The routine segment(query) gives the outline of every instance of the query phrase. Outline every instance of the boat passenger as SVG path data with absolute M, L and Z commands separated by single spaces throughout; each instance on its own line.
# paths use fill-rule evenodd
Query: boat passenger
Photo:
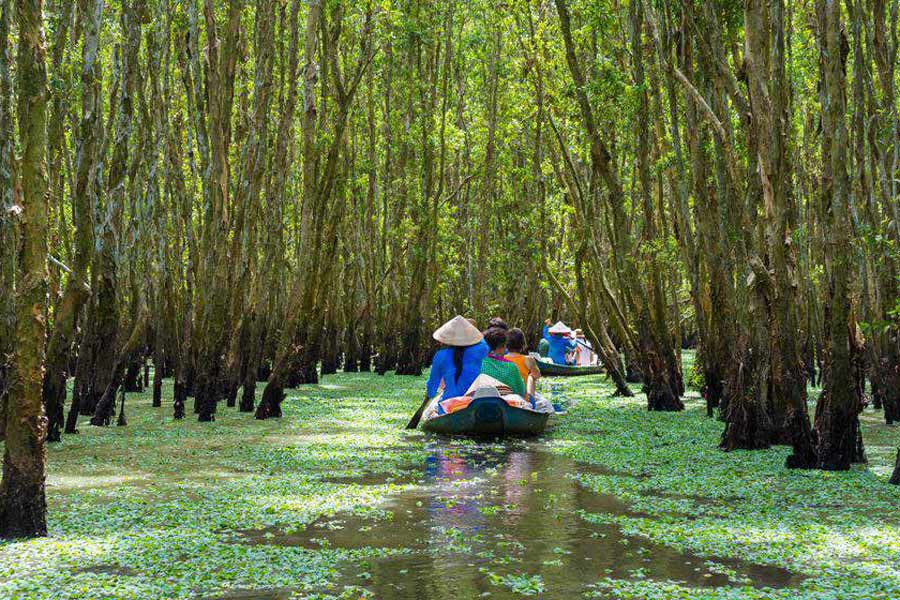
M 509 327 L 506 321 L 499 317 L 494 317 L 489 320 L 488 325 L 488 329 L 495 327 L 497 327 L 506 331 L 509 331 Z
M 576 343 L 568 337 L 572 330 L 561 321 L 552 326 L 545 325 L 544 330 L 544 339 L 546 339 L 549 345 L 549 352 L 548 357 L 553 363 L 563 365 L 568 364 L 566 358 L 566 354 L 577 347 Z
M 434 332 L 432 337 L 444 346 L 434 356 L 426 389 L 429 397 L 435 397 L 443 386 L 443 399 L 462 396 L 479 375 L 483 361 L 489 350 L 481 332 L 465 318 L 457 315 Z
M 597 356 L 593 351 L 591 343 L 589 342 L 581 329 L 576 329 L 574 332 L 575 341 L 578 347 L 575 353 L 575 364 L 578 366 L 590 366 L 596 364 Z
M 485 332 L 484 338 L 490 349 L 489 355 L 482 361 L 481 373 L 495 379 L 508 386 L 513 393 L 525 398 L 526 394 L 525 383 L 515 363 L 504 356 L 507 350 L 507 331 L 497 327 L 492 327 Z
M 533 400 L 535 393 L 535 389 L 536 381 L 542 376 L 536 360 L 527 354 L 527 347 L 525 333 L 519 328 L 514 328 L 509 331 L 508 338 L 508 354 L 505 356 L 514 363 L 518 369 L 521 376 L 526 385 L 527 396 L 526 400 Z

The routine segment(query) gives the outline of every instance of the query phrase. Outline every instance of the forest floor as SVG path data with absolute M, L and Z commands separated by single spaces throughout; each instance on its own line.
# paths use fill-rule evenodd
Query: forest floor
M 611 387 L 602 376 L 544 383 L 544 390 L 570 406 L 540 441 L 480 443 L 437 438 L 402 428 L 420 400 L 422 379 L 363 374 L 328 376 L 322 384 L 288 391 L 283 420 L 260 421 L 222 406 L 213 424 L 171 420 L 171 406 L 154 410 L 146 393 L 127 396 L 128 427 L 95 428 L 82 421 L 81 432 L 50 448 L 48 486 L 50 538 L 0 544 L 0 598 L 66 598 L 380 599 L 559 598 L 900 598 L 900 488 L 887 485 L 900 431 L 886 427 L 870 408 L 863 418 L 869 464 L 845 473 L 787 471 L 783 466 L 788 449 L 726 453 L 716 450 L 723 425 L 706 417 L 701 400 L 691 391 L 683 414 L 649 414 L 643 397 L 610 398 Z M 170 381 L 163 396 L 171 399 Z

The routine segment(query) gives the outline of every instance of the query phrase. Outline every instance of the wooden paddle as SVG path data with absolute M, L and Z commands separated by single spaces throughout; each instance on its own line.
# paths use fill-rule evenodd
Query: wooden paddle
M 405 428 L 411 430 L 416 429 L 421 419 L 422 414 L 429 401 L 427 393 L 426 394 L 424 400 Z

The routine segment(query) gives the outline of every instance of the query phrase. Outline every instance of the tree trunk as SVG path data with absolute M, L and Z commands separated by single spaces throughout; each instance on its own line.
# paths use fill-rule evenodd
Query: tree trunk
M 110 172 L 106 196 L 105 211 L 101 224 L 99 250 L 95 257 L 92 274 L 93 299 L 88 316 L 89 324 L 81 345 L 91 354 L 83 361 L 79 360 L 75 383 L 80 415 L 93 415 L 97 405 L 112 380 L 116 361 L 117 334 L 120 323 L 117 296 L 119 255 L 120 251 L 119 236 L 126 197 L 126 187 L 129 165 L 129 146 L 131 139 L 135 92 L 138 79 L 138 61 L 141 39 L 141 30 L 136 7 L 124 1 L 121 13 L 121 23 L 126 38 L 115 74 L 120 88 L 117 104 L 115 130 Z M 68 421 L 66 431 L 70 429 Z M 71 428 L 74 432 L 74 421 Z
M 98 158 L 98 143 L 102 137 L 101 76 L 98 48 L 102 17 L 103 0 L 82 0 L 79 7 L 83 29 L 81 86 L 82 96 L 82 109 L 76 153 L 76 174 L 73 195 L 73 220 L 75 227 L 75 258 L 61 305 L 61 309 L 54 319 L 54 328 L 48 346 L 43 388 L 43 397 L 49 420 L 48 441 L 61 440 L 60 430 L 63 425 L 63 408 L 66 392 L 65 382 L 69 353 L 83 308 L 90 295 L 88 272 L 94 253 L 94 209 L 102 183 L 102 166 Z
M 875 375 L 872 380 L 873 387 L 872 394 L 878 393 L 883 405 L 884 418 L 887 425 L 892 425 L 900 422 L 900 334 L 891 332 L 885 335 L 887 348 L 883 356 L 877 356 L 877 363 L 873 368 Z
M 742 338 L 740 347 L 734 350 L 734 356 L 738 363 L 737 368 L 732 369 L 730 379 L 726 382 L 728 402 L 722 407 L 723 417 L 726 425 L 719 447 L 725 451 L 765 449 L 769 447 L 772 431 L 772 422 L 766 409 L 765 396 L 768 391 L 768 374 L 753 362 L 760 360 L 747 350 L 750 342 Z
M 45 484 L 47 422 L 42 401 L 42 372 L 44 365 L 49 275 L 47 266 L 49 221 L 47 166 L 47 76 L 45 55 L 42 0 L 19 0 L 16 4 L 19 45 L 17 62 L 19 142 L 21 146 L 22 221 L 16 308 L 16 352 L 14 372 L 6 409 L 6 432 L 2 479 L 0 483 L 0 537 L 9 538 L 43 536 L 47 535 Z
M 357 336 L 352 323 L 344 330 L 344 354 L 343 371 L 346 373 L 355 373 L 360 371 L 360 350 Z
M 8 394 L 13 369 L 12 358 L 15 349 L 16 329 L 16 267 L 18 242 L 16 225 L 13 215 L 17 200 L 14 196 L 14 165 L 15 141 L 12 99 L 13 87 L 11 72 L 11 47 L 9 36 L 12 6 L 10 0 L 2 0 L 0 7 L 0 441 L 4 438 Z
M 794 445 L 794 453 L 789 459 L 789 467 L 814 467 L 814 453 L 806 401 L 806 377 L 800 345 L 799 300 L 792 274 L 797 272 L 796 249 L 791 242 L 797 220 L 797 203 L 793 188 L 791 167 L 788 160 L 790 136 L 787 130 L 791 121 L 787 99 L 790 87 L 785 77 L 785 25 L 783 19 L 783 0 L 776 0 L 770 5 L 760 0 L 748 0 L 745 11 L 745 55 L 752 116 L 750 133 L 757 146 L 757 168 L 763 205 L 764 243 L 764 257 L 754 256 L 753 274 L 759 278 L 771 279 L 764 288 L 768 294 L 766 301 L 772 318 L 766 325 L 769 335 L 769 350 L 761 353 L 768 356 L 770 364 L 766 369 L 771 380 L 770 409 L 777 441 Z
M 90 421 L 93 426 L 108 426 L 115 410 L 116 393 L 122 384 L 126 369 L 133 362 L 135 354 L 141 351 L 145 340 L 148 321 L 147 309 L 143 309 L 127 341 L 119 353 L 119 357 L 113 368 L 110 382 L 105 389 L 103 395 L 96 408 L 95 413 Z
M 230 337 L 237 334 L 229 321 L 231 292 L 227 287 L 229 268 L 226 249 L 232 224 L 232 201 L 228 159 L 231 142 L 231 125 L 236 63 L 239 52 L 242 0 L 228 0 L 224 35 L 220 38 L 214 3 L 210 0 L 203 2 L 208 42 L 206 46 L 206 83 L 208 104 L 205 117 L 209 144 L 209 164 L 203 181 L 205 206 L 199 256 L 194 323 L 194 387 L 196 411 L 200 422 L 213 422 L 218 402 L 225 394 L 225 361 Z
M 123 386 L 126 392 L 137 393 L 143 392 L 142 377 L 142 367 L 141 360 L 134 358 L 127 366 L 123 381 Z
M 900 449 L 898 449 L 898 453 L 894 470 L 889 482 L 894 485 L 900 485 Z
M 849 197 L 850 189 L 847 169 L 848 151 L 848 135 L 846 121 L 846 105 L 845 74 L 842 47 L 844 41 L 839 0 L 820 0 L 818 8 L 824 79 L 822 91 L 825 134 L 822 142 L 831 146 L 823 154 L 831 159 L 830 172 L 832 180 L 823 187 L 830 193 L 830 229 L 833 248 L 826 261 L 826 272 L 830 277 L 826 322 L 828 335 L 827 362 L 823 379 L 824 389 L 817 408 L 816 423 L 818 468 L 826 470 L 848 470 L 852 462 L 863 458 L 858 444 L 859 434 L 858 414 L 862 411 L 863 402 L 853 372 L 854 354 L 862 353 L 862 342 L 858 341 L 855 321 L 851 317 L 850 283 L 852 254 Z
M 337 329 L 333 322 L 329 318 L 329 322 L 326 326 L 323 336 L 323 347 L 321 369 L 322 376 L 336 374 L 340 364 Z
M 162 386 L 164 375 L 164 356 L 161 348 L 156 348 L 153 357 L 152 407 L 158 408 L 162 406 Z

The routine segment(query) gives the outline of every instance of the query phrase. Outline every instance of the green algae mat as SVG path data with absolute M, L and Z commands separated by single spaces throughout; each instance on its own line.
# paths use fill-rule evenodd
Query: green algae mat
M 50 449 L 48 487 L 50 538 L 0 544 L 0 598 L 396 599 L 465 600 L 470 598 L 835 599 L 900 598 L 900 489 L 886 485 L 900 431 L 884 426 L 871 410 L 862 418 L 869 463 L 848 473 L 790 472 L 782 467 L 788 449 L 724 454 L 716 449 L 722 424 L 706 418 L 700 398 L 691 392 L 683 414 L 647 414 L 643 398 L 610 398 L 611 387 L 602 376 L 544 383 L 544 390 L 569 408 L 540 439 L 523 441 L 449 439 L 402 429 L 421 396 L 422 379 L 364 374 L 328 376 L 321 385 L 289 390 L 282 420 L 259 421 L 221 406 L 215 423 L 172 422 L 170 407 L 153 409 L 148 395 L 128 395 L 128 428 L 85 426 Z

